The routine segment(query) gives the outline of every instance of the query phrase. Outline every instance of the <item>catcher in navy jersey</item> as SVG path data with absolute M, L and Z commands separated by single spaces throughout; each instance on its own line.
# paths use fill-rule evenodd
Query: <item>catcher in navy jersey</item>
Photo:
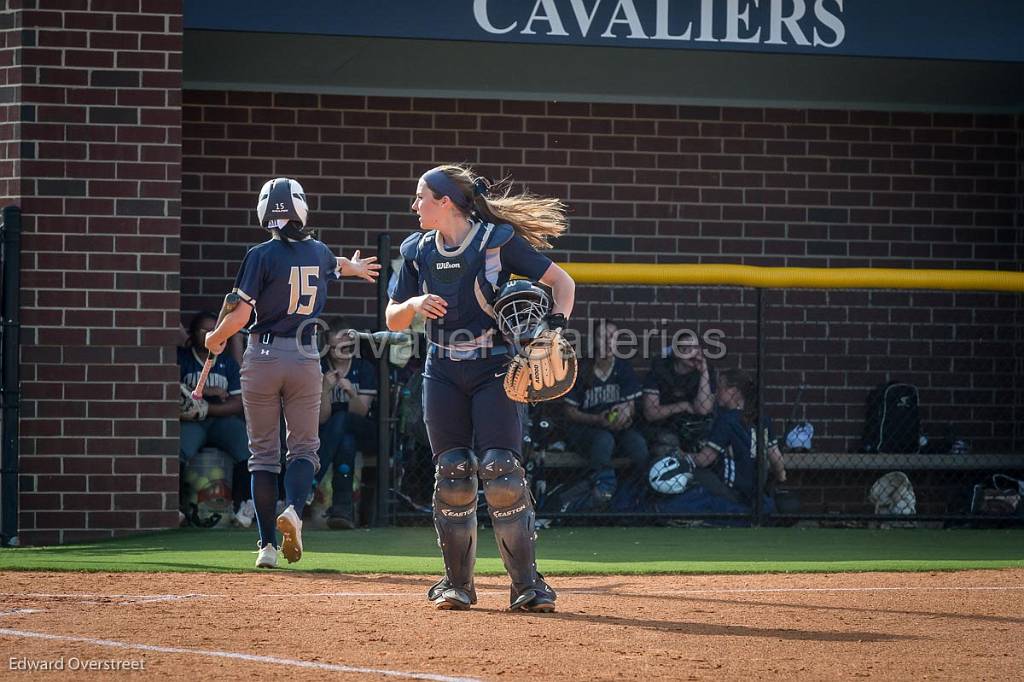
M 287 428 L 287 465 L 284 479 L 287 507 L 276 519 L 276 528 L 285 536 L 280 550 L 291 563 L 300 560 L 302 553 L 302 511 L 319 463 L 318 417 L 320 412 L 322 377 L 319 354 L 314 336 L 316 318 L 324 307 L 328 283 L 348 274 L 373 282 L 378 275 L 376 257 L 361 259 L 357 250 L 352 258 L 337 258 L 306 230 L 308 203 L 300 183 L 286 177 L 268 181 L 258 194 L 257 213 L 261 226 L 270 230 L 273 238 L 248 250 L 236 279 L 234 291 L 241 300 L 206 337 L 206 347 L 215 354 L 223 353 L 228 339 L 248 324 L 253 311 L 255 315 L 241 369 L 241 390 L 249 441 L 252 490 L 260 536 L 257 568 L 275 568 L 278 552 L 274 518 L 280 468 L 280 427 L 282 410 Z
M 466 166 L 446 165 L 432 169 L 419 178 L 412 210 L 418 214 L 422 232 L 412 234 L 400 245 L 404 262 L 392 286 L 386 313 L 389 329 L 406 329 L 416 313 L 426 317 L 429 344 L 424 375 L 424 416 L 435 464 L 434 521 L 445 565 L 445 576 L 428 590 L 428 599 L 439 609 L 468 609 L 475 602 L 474 571 L 477 537 L 477 482 L 481 479 L 498 547 L 511 581 L 510 611 L 553 612 L 556 594 L 537 571 L 535 556 L 534 510 L 521 461 L 522 429 L 518 407 L 510 398 L 503 383 L 513 349 L 499 333 L 493 304 L 513 272 L 551 287 L 554 302 L 545 324 L 555 330 L 562 328 L 573 307 L 575 284 L 566 272 L 537 251 L 565 230 L 565 207 L 559 200 L 500 191 Z

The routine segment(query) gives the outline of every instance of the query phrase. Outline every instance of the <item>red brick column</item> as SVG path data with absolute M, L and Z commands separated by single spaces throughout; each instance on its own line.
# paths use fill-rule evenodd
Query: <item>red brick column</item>
M 25 543 L 65 542 L 177 525 L 177 374 L 174 343 L 179 314 L 181 3 L 168 0 L 41 0 L 20 12 L 22 72 L 21 115 L 21 181 L 24 212 L 22 318 L 22 375 L 23 381 L 21 537 Z
M 8 10 L 0 12 L 0 203 L 0 207 L 15 203 L 20 199 L 20 188 L 18 179 L 20 168 L 20 146 L 18 141 L 20 136 L 20 94 L 21 70 L 16 59 L 21 46 L 22 35 L 18 25 L 20 16 L 18 11 L 10 8 L 14 3 L 8 3 Z

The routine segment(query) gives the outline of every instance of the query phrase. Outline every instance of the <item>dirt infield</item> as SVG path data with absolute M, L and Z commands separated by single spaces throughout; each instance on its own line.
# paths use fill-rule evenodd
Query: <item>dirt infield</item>
M 802 574 L 738 576 L 629 576 L 556 578 L 551 581 L 559 592 L 559 612 L 547 615 L 511 614 L 501 610 L 508 600 L 507 583 L 492 577 L 479 581 L 480 604 L 470 612 L 437 612 L 423 598 L 431 579 L 415 576 L 331 576 L 284 571 L 267 574 L 110 574 L 0 573 L 0 676 L 48 679 L 110 678 L 110 671 L 82 671 L 83 664 L 112 666 L 111 661 L 133 661 L 145 670 L 116 672 L 116 677 L 187 677 L 247 680 L 268 676 L 310 679 L 554 680 L 827 679 L 872 677 L 878 679 L 997 679 L 1019 668 L 1024 639 L 1024 569 L 949 573 Z M 29 672 L 26 667 L 63 661 L 64 671 Z

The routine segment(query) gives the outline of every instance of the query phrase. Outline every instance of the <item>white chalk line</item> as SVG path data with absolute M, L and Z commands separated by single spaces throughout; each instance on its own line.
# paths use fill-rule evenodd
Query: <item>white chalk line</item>
M 0 628 L 0 635 L 7 635 L 15 637 L 43 639 L 54 641 L 66 641 L 79 642 L 112 648 L 170 653 L 180 653 L 214 657 L 229 658 L 254 662 L 275 664 L 303 668 L 312 668 L 337 672 L 347 672 L 365 674 L 379 674 L 385 676 L 430 680 L 440 682 L 481 682 L 475 678 L 467 678 L 415 672 L 409 672 L 357 667 L 341 665 L 223 651 L 159 646 L 63 635 Z M 43 613 L 45 609 L 21 608 L 0 612 L 0 617 L 13 615 Z M 161 601 L 164 599 L 154 599 L 148 601 Z M 138 601 L 137 603 L 147 603 L 147 601 Z
M 733 588 L 678 590 L 669 590 L 643 591 L 644 596 L 665 596 L 695 594 L 763 593 L 826 593 L 849 592 L 922 592 L 959 591 L 1015 591 L 1024 590 L 1024 586 L 906 586 L 902 587 L 844 587 L 802 588 Z M 572 591 L 577 594 L 615 594 L 613 592 L 581 590 L 583 591 Z
M 952 591 L 980 592 L 993 591 L 1024 591 L 1024 586 L 861 586 L 857 587 L 818 587 L 768 588 L 703 588 L 672 590 L 642 590 L 645 596 L 665 596 L 689 594 L 770 593 L 896 592 L 929 592 Z M 85 600 L 108 599 L 121 599 L 130 604 L 137 604 L 195 599 L 218 599 L 240 596 L 236 594 L 218 593 L 157 594 L 39 593 L 21 593 L 5 592 L 0 596 L 47 599 L 78 599 Z M 249 595 L 254 598 L 285 598 L 289 599 L 327 597 L 352 598 L 408 598 L 425 599 L 425 591 L 396 592 L 390 591 L 336 591 L 329 592 L 261 593 Z M 629 596 L 628 589 L 624 592 L 617 588 L 606 589 L 564 588 L 562 592 L 566 594 L 609 595 Z M 507 590 L 478 590 L 478 595 L 488 596 L 507 595 Z
M 458 677 L 427 673 L 399 671 L 386 669 L 368 668 L 277 657 L 225 651 L 152 645 L 68 635 L 57 635 L 39 632 L 0 628 L 0 636 L 80 643 L 96 646 L 124 650 L 193 655 L 246 661 L 251 662 L 343 673 L 370 674 L 400 678 L 427 680 L 438 682 L 481 682 L 478 678 Z
M 344 673 L 367 674 L 442 682 L 481 682 L 475 678 L 456 677 L 436 674 L 368 668 L 224 651 L 151 645 L 66 635 L 56 635 L 45 633 L 0 628 L 0 635 L 56 641 L 78 642 L 110 648 L 178 654 L 186 654 Z M 660 596 L 739 593 L 753 594 L 764 593 L 907 592 L 939 592 L 943 591 L 976 592 L 1023 591 L 1024 586 L 891 586 L 887 587 L 761 588 L 705 588 L 701 589 L 645 591 L 643 596 Z M 168 594 L 146 595 L 79 593 L 8 593 L 0 596 L 51 599 L 124 599 L 133 604 L 208 598 L 225 598 L 233 595 L 194 593 L 175 595 Z M 319 597 L 364 598 L 423 598 L 422 592 L 346 592 L 268 593 L 252 595 L 257 598 L 296 598 Z M 591 595 L 617 595 L 616 590 L 594 590 L 570 588 L 564 592 Z M 45 609 L 23 608 L 0 612 L 0 617 L 9 615 L 43 613 Z M 485 595 L 505 594 L 504 590 L 479 593 Z
M 129 605 L 158 602 L 181 601 L 192 599 L 211 598 L 224 598 L 230 595 L 206 595 L 193 593 L 181 594 L 139 595 L 115 594 L 100 594 L 78 593 L 55 594 L 43 593 L 0 593 L 0 596 L 47 599 L 75 599 L 87 604 L 102 605 L 101 599 L 116 600 L 121 600 L 117 605 Z

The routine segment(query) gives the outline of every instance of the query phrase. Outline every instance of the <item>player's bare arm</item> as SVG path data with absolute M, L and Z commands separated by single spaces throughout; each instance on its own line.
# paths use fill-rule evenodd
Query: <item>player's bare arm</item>
M 662 420 L 677 414 L 691 414 L 695 413 L 694 405 L 688 401 L 684 401 L 662 404 L 660 401 L 660 395 L 656 393 L 645 393 L 643 396 L 643 409 L 645 420 L 652 422 Z M 712 404 L 709 399 L 709 404 Z
M 712 412 L 714 405 L 714 400 L 713 393 L 710 386 L 710 380 L 708 364 L 702 352 L 700 351 L 698 368 L 701 373 L 698 393 L 691 406 L 691 411 L 696 414 L 701 415 L 707 415 Z
M 226 315 L 217 328 L 207 334 L 205 341 L 208 350 L 216 355 L 222 353 L 229 339 L 247 325 L 251 315 L 252 306 L 244 301 L 240 301 L 235 309 Z
M 556 263 L 552 263 L 538 281 L 552 288 L 553 307 L 551 313 L 564 315 L 567 319 L 571 316 L 574 305 L 575 291 L 575 282 L 569 274 Z
M 214 402 L 210 402 L 208 409 L 208 416 L 212 417 L 236 415 L 241 415 L 243 412 L 243 405 L 241 395 L 228 396 L 224 403 Z
M 587 413 L 580 410 L 576 407 L 572 405 L 566 404 L 565 409 L 566 416 L 573 422 L 599 427 L 604 426 L 608 423 L 607 416 L 607 411 L 594 414 Z
M 356 249 L 351 259 L 343 257 L 338 257 L 337 260 L 339 270 L 342 276 L 349 276 L 358 277 L 372 283 L 377 280 L 381 266 L 377 261 L 377 256 L 368 256 L 364 258 L 360 258 L 360 251 Z
M 422 315 L 428 319 L 438 319 L 444 316 L 447 310 L 447 302 L 441 297 L 434 294 L 425 294 L 420 296 L 413 297 L 401 303 L 390 300 L 385 313 L 387 326 L 392 331 L 399 331 L 409 328 L 416 314 Z

